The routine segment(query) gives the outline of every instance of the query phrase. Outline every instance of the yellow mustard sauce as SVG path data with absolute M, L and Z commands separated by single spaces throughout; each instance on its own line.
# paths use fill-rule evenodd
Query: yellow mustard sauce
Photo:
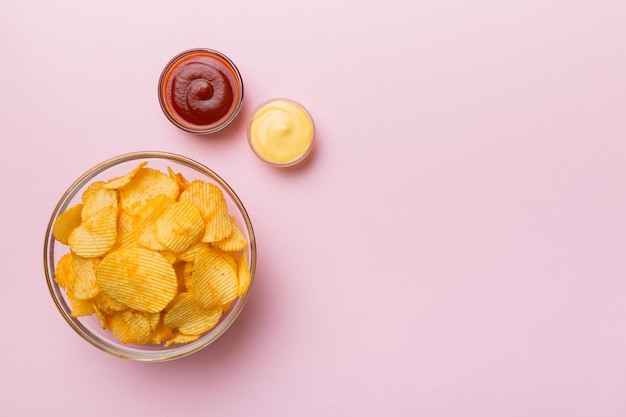
M 275 99 L 263 104 L 255 111 L 249 124 L 248 137 L 250 145 L 255 153 L 266 162 L 276 165 L 292 165 L 302 160 L 309 152 L 313 143 L 314 135 L 314 124 L 310 115 L 300 104 L 288 99 Z

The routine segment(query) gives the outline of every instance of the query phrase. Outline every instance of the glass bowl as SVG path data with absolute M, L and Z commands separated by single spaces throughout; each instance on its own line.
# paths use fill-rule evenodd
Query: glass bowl
M 189 355 L 209 345 L 221 336 L 234 322 L 244 307 L 253 281 L 256 267 L 256 243 L 251 221 L 242 203 L 232 188 L 213 171 L 199 163 L 186 157 L 170 153 L 156 152 L 142 152 L 122 155 L 105 161 L 92 168 L 82 175 L 67 189 L 54 209 L 45 235 L 44 246 L 44 268 L 46 279 L 52 298 L 63 318 L 82 338 L 94 346 L 115 356 L 133 360 L 150 362 L 171 360 Z M 69 247 L 57 241 L 52 232 L 56 218 L 67 209 L 80 202 L 83 193 L 89 185 L 97 181 L 106 181 L 129 173 L 142 162 L 147 162 L 147 167 L 167 172 L 168 167 L 181 174 L 190 181 L 197 179 L 212 183 L 221 189 L 226 200 L 230 215 L 235 216 L 238 225 L 248 242 L 248 246 L 245 250 L 251 275 L 251 283 L 246 292 L 234 300 L 231 306 L 225 311 L 217 325 L 196 340 L 185 344 L 174 344 L 169 346 L 148 344 L 122 344 L 109 330 L 103 329 L 95 315 L 72 318 L 70 303 L 64 289 L 55 282 L 55 272 L 57 263 L 62 256 L 70 251 Z

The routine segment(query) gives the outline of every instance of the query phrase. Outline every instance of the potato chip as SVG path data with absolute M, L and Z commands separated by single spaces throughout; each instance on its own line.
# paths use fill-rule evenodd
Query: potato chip
M 72 252 L 65 254 L 57 261 L 55 272 L 55 281 L 60 287 L 64 289 L 73 291 L 75 285 L 76 279 L 76 272 L 74 266 L 74 262 Z
M 96 296 L 101 291 L 96 280 L 96 270 L 100 262 L 100 258 L 84 258 L 80 256 L 72 256 L 76 278 L 73 291 L 76 298 L 83 300 L 89 300 Z
M 180 190 L 183 191 L 188 187 L 190 183 L 182 174 L 183 173 L 178 173 L 174 172 L 172 168 L 168 166 L 167 168 L 169 174 L 171 178 L 175 180 Z
M 164 346 L 167 347 L 173 344 L 179 344 L 188 343 L 192 342 L 196 340 L 201 336 L 199 335 L 187 335 L 179 332 L 170 338 L 165 342 Z
M 172 338 L 174 334 L 174 330 L 172 328 L 168 327 L 164 324 L 161 319 L 157 324 L 157 325 L 152 331 L 150 335 L 150 343 L 157 344 L 161 344 Z
M 155 234 L 158 241 L 174 252 L 181 252 L 185 250 L 194 243 L 199 240 L 204 230 L 204 222 L 200 211 L 197 206 L 190 202 L 184 201 L 178 201 L 169 206 L 162 215 L 156 222 Z
M 217 202 L 220 196 L 223 198 L 221 191 L 216 185 L 199 180 L 193 180 L 185 190 L 181 192 L 179 200 L 182 201 L 188 201 L 196 205 L 200 209 L 202 216 L 205 220 L 213 215 L 218 209 Z
M 133 248 L 120 249 L 106 255 L 99 264 L 96 275 L 98 286 L 111 297 L 135 310 L 154 313 L 163 310 L 176 294 L 178 284 L 176 274 L 172 265 L 158 252 L 142 248 L 137 247 Z
M 130 214 L 126 212 L 120 212 L 118 218 L 117 231 L 116 242 L 111 250 L 123 248 L 127 248 L 133 246 L 138 246 L 138 237 L 133 228 L 134 217 Z
M 167 247 L 157 239 L 156 232 L 156 222 L 167 210 L 174 203 L 174 199 L 168 196 L 162 194 L 154 197 L 147 201 L 138 211 L 133 217 L 132 228 L 137 241 L 140 245 L 153 250 L 165 250 Z
M 199 254 L 194 264 L 194 269 L 188 287 L 202 306 L 208 308 L 219 306 L 231 302 L 237 296 L 238 284 L 237 272 L 232 268 L 231 263 L 216 251 L 208 248 Z
M 106 314 L 108 314 L 128 309 L 128 306 L 114 299 L 104 292 L 100 291 L 93 299 L 94 306 L 99 310 Z
M 164 315 L 163 320 L 165 325 L 172 328 L 176 328 L 181 332 L 188 335 L 199 335 L 213 328 L 219 322 L 222 312 L 220 307 L 209 309 L 203 307 L 195 298 L 191 293 L 186 292 L 177 295 L 174 300 L 171 307 Z
M 117 235 L 117 210 L 113 207 L 107 207 L 94 214 L 71 232 L 68 241 L 71 250 L 81 257 L 97 257 L 105 254 L 115 244 Z
M 79 226 L 82 221 L 81 215 L 83 204 L 76 204 L 59 215 L 55 221 L 52 231 L 54 238 L 61 243 L 67 245 L 70 233 Z
M 207 244 L 200 241 L 193 244 L 188 248 L 184 251 L 177 254 L 178 260 L 183 261 L 193 262 L 199 252 L 206 249 Z
M 114 207 L 117 213 L 118 205 L 118 197 L 116 191 L 102 188 L 96 191 L 84 202 L 81 214 L 81 216 L 84 222 L 101 210 L 108 207 Z
M 158 170 L 147 168 L 141 168 L 135 175 L 130 182 L 119 190 L 120 205 L 122 210 L 134 214 L 149 200 L 161 194 L 176 200 L 179 194 L 179 189 L 177 183 L 167 175 Z
M 244 251 L 238 259 L 238 287 L 237 296 L 243 296 L 248 290 L 251 284 L 252 277 L 251 276 L 251 272 L 247 261 L 247 257 Z
M 113 190 L 121 188 L 127 185 L 141 169 L 147 165 L 147 162 L 142 162 L 135 168 L 130 172 L 120 177 L 115 178 L 106 182 L 102 186 L 106 189 L 111 189 Z
M 178 260 L 177 254 L 168 249 L 164 250 L 157 251 L 171 264 L 174 265 Z
M 99 191 L 103 187 L 104 183 L 103 181 L 97 181 L 90 184 L 83 193 L 81 197 L 81 199 L 83 204 L 93 197 L 93 195 Z
M 108 319 L 107 315 L 99 309 L 92 299 L 91 301 L 92 305 L 92 307 L 101 327 L 104 329 L 108 329 L 107 319 Z
M 67 291 L 66 294 L 68 300 L 70 304 L 70 315 L 75 318 L 84 316 L 88 316 L 94 314 L 95 312 L 94 308 L 90 300 L 79 299 L 75 297 L 73 291 Z
M 228 261 L 228 262 L 233 269 L 233 270 L 238 271 L 238 263 L 239 253 L 241 252 L 229 252 L 223 251 L 212 246 L 210 246 L 210 249 L 216 252 L 224 258 L 224 260 Z
M 247 248 L 248 243 L 244 235 L 237 225 L 236 218 L 233 216 L 231 216 L 232 232 L 228 238 L 212 243 L 213 246 L 217 248 L 227 252 L 238 251 L 243 250 Z
M 107 323 L 108 327 L 112 331 L 114 336 L 119 339 L 121 343 L 128 343 L 141 344 L 150 342 L 152 330 L 151 319 L 145 314 L 138 311 L 126 310 L 112 315 L 108 316 Z
M 205 232 L 202 238 L 202 242 L 210 243 L 223 240 L 229 237 L 233 231 L 232 222 L 227 211 L 219 211 L 211 217 L 207 219 L 206 224 Z

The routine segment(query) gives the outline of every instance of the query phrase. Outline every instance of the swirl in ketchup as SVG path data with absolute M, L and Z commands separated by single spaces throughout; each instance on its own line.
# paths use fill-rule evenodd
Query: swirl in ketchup
M 224 55 L 216 51 L 204 49 L 197 49 L 184 52 L 176 57 L 167 65 L 162 74 L 159 84 L 159 97 L 162 108 L 168 118 L 176 125 L 182 129 L 197 133 L 209 133 L 217 131 L 229 124 L 237 114 L 241 106 L 243 97 L 243 86 L 240 74 L 232 62 Z

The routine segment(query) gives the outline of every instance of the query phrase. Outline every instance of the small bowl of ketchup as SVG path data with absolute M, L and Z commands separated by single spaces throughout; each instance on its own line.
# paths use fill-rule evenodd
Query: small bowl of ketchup
M 186 131 L 201 134 L 208 134 L 221 130 L 233 121 L 242 106 L 243 98 L 243 85 L 242 78 L 237 68 L 229 58 L 220 52 L 209 49 L 190 49 L 179 54 L 170 60 L 161 73 L 158 86 L 158 95 L 161 108 L 168 119 L 176 126 Z

